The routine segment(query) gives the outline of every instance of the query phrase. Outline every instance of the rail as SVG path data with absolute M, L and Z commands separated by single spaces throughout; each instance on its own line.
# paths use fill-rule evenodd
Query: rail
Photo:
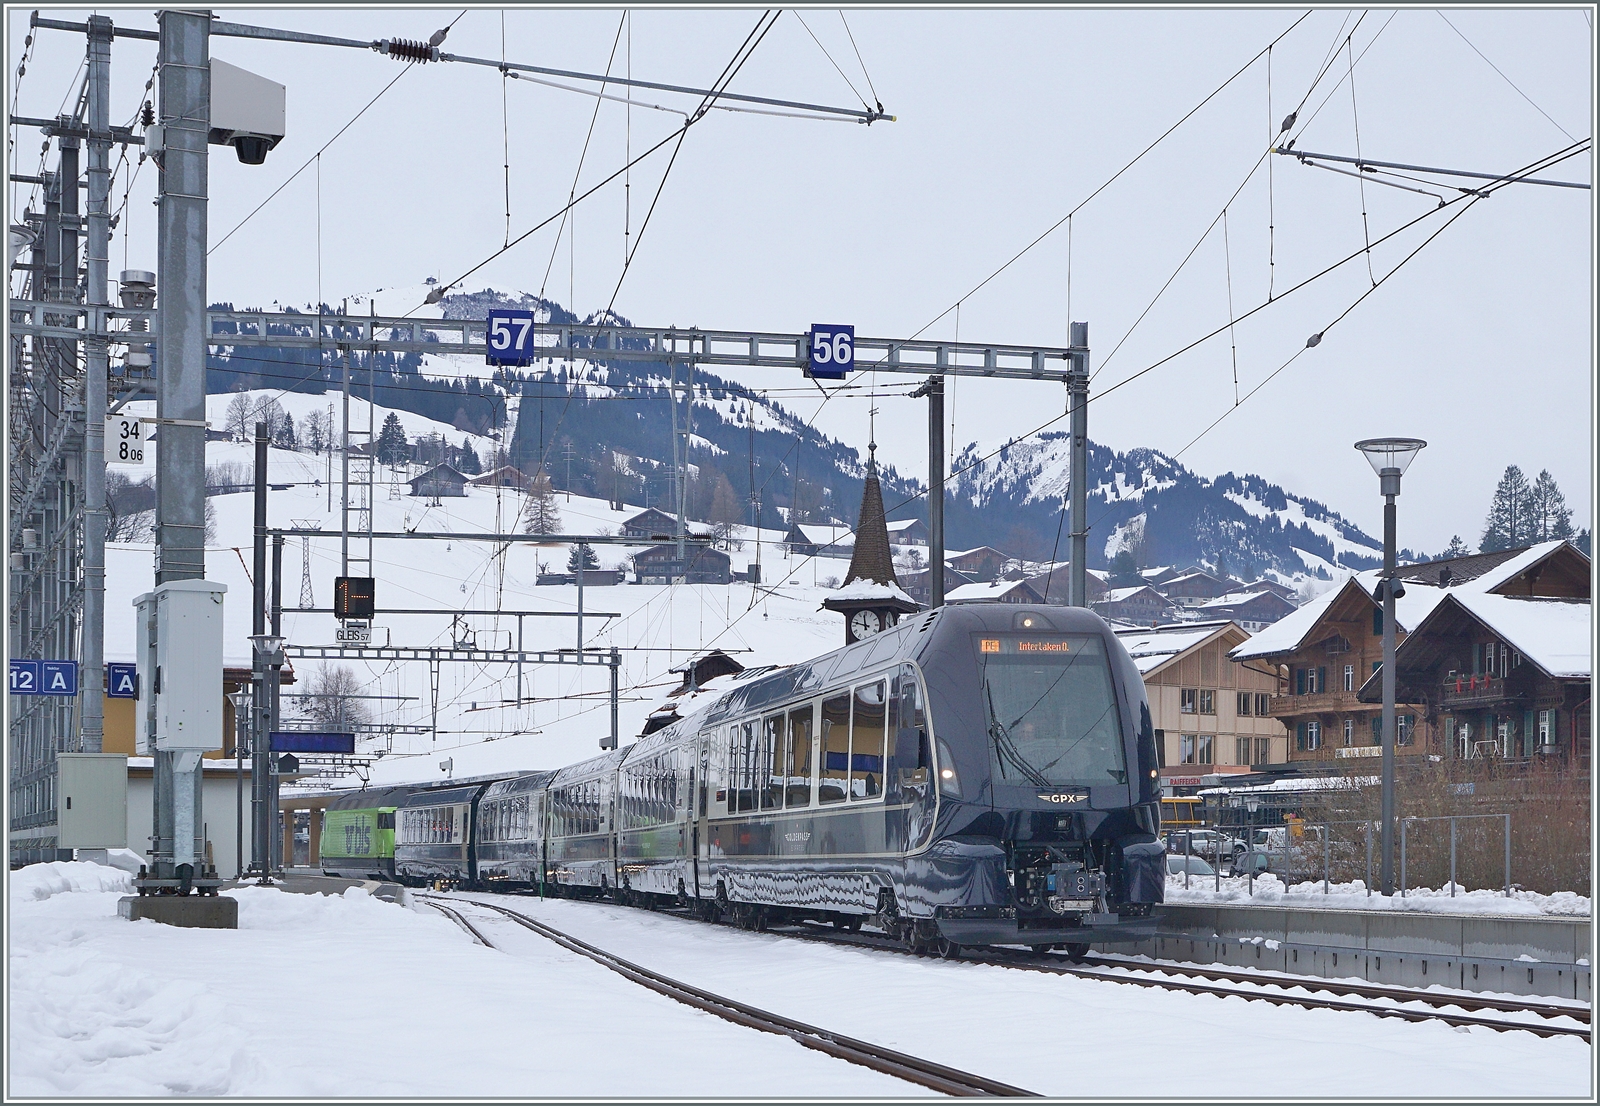
M 720 996 L 634 964 L 507 907 L 472 899 L 472 905 L 495 912 L 574 953 L 591 960 L 643 987 L 732 1023 L 790 1038 L 800 1045 L 948 1095 L 967 1097 L 988 1096 L 1037 1097 L 1033 1092 L 836 1033 Z M 476 939 L 492 948 L 496 946 L 453 905 L 446 905 L 438 896 L 418 895 L 421 900 L 444 913 Z

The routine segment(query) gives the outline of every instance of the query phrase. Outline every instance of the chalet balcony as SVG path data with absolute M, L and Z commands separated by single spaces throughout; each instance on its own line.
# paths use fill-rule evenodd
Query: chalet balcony
M 1519 694 L 1516 690 L 1508 690 L 1506 678 L 1483 675 L 1462 674 L 1445 679 L 1441 684 L 1440 709 L 1457 709 L 1475 706 L 1488 706 L 1518 698 Z
M 1270 701 L 1269 716 L 1279 719 L 1310 714 L 1344 714 L 1369 709 L 1369 705 L 1360 703 L 1354 691 L 1328 691 L 1302 695 L 1273 695 Z

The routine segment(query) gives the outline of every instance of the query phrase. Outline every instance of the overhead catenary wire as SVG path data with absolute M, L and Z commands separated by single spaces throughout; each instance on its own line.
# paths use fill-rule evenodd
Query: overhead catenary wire
M 861 95 L 856 87 L 805 21 L 799 9 L 795 9 L 794 13 L 796 18 L 812 40 L 845 82 L 852 92 L 862 104 L 864 108 L 871 110 L 872 105 Z
M 1445 14 L 1442 10 L 1435 9 L 1437 13 L 1455 33 L 1519 95 L 1571 141 L 1578 141 L 1575 137 L 1563 127 L 1547 112 L 1534 101 L 1468 38 Z M 1587 11 L 1583 10 L 1587 22 Z
M 843 10 L 839 8 L 839 14 L 864 76 L 879 112 L 882 112 L 881 100 L 877 95 L 874 85 L 846 19 Z
M 1301 139 L 1306 130 L 1344 83 L 1345 77 L 1341 77 L 1326 94 L 1309 117 L 1299 123 L 1299 128 L 1289 142 L 1290 146 Z M 1388 28 L 1397 14 L 1398 10 L 1391 13 L 1388 19 L 1380 26 L 1355 60 L 1355 64 L 1359 64 Z
M 1354 62 L 1351 41 L 1347 38 L 1345 43 L 1347 59 L 1349 66 L 1347 77 L 1350 87 L 1353 126 L 1357 157 L 1361 157 L 1361 147 L 1355 82 L 1353 75 Z M 1365 180 L 1358 177 L 1358 189 L 1360 198 L 1364 240 L 1366 244 L 1369 279 L 1374 285 L 1376 281 L 1372 266 L 1370 233 L 1365 195 Z

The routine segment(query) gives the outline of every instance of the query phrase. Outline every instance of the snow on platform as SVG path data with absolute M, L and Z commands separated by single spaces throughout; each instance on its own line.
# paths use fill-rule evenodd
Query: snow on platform
M 197 1096 L 344 1097 L 362 1098 L 759 1096 L 880 1097 L 929 1093 L 924 1090 L 771 1035 L 742 1028 L 656 995 L 546 941 L 524 942 L 513 955 L 485 948 L 437 913 L 383 903 L 355 887 L 340 897 L 248 887 L 229 892 L 241 902 L 238 931 L 183 929 L 117 918 L 115 892 L 85 891 L 32 900 L 17 892 L 18 873 L 11 876 L 8 1042 L 11 1096 L 84 1098 Z
M 1268 872 L 1251 882 L 1247 877 L 1221 876 L 1220 883 L 1215 875 L 1191 875 L 1186 889 L 1182 875 L 1167 878 L 1166 901 L 1173 904 L 1261 906 L 1321 910 L 1358 910 L 1508 917 L 1589 918 L 1593 907 L 1589 898 L 1572 892 L 1541 893 L 1514 889 L 1508 898 L 1502 889 L 1468 889 L 1458 884 L 1453 897 L 1449 889 L 1409 888 L 1405 894 L 1387 898 L 1374 890 L 1370 895 L 1363 880 L 1344 882 L 1330 881 L 1326 894 L 1320 879 L 1287 885 L 1277 876 Z

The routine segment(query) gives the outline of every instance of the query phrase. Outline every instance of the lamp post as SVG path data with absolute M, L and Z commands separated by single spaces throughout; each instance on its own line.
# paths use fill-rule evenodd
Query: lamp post
M 247 736 L 249 731 L 249 718 L 254 694 L 253 690 L 241 690 L 229 694 L 233 706 L 236 731 L 235 747 L 236 765 L 236 878 L 242 878 L 245 864 L 243 852 L 243 804 L 242 771 Z
M 1404 590 L 1395 583 L 1396 557 L 1396 498 L 1400 492 L 1401 477 L 1417 454 L 1427 443 L 1419 439 L 1403 438 L 1378 438 L 1359 441 L 1354 446 L 1365 455 L 1380 480 L 1380 489 L 1385 499 L 1384 516 L 1384 562 L 1379 584 L 1382 604 L 1382 681 L 1381 874 L 1382 894 L 1392 896 L 1394 892 L 1393 858 L 1396 712 L 1395 633 L 1395 600 Z
M 270 884 L 274 866 L 273 831 L 278 815 L 271 759 L 269 711 L 269 679 L 275 684 L 285 659 L 283 648 L 285 638 L 279 634 L 260 633 L 250 635 L 253 651 L 252 778 L 252 870 L 258 874 L 260 884 Z

